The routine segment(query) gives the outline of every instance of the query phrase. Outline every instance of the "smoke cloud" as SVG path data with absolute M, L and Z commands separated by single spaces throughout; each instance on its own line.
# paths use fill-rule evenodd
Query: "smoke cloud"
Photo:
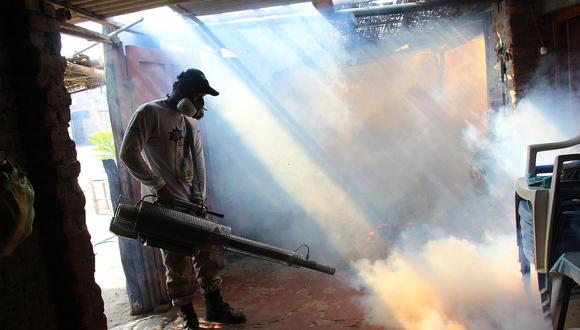
M 220 94 L 218 98 L 206 97 L 207 114 L 201 122 L 208 165 L 210 204 L 224 214 L 234 233 L 292 249 L 300 243 L 308 243 L 312 249 L 311 257 L 336 261 L 340 271 L 354 271 L 353 281 L 368 295 L 361 302 L 369 311 L 369 322 L 397 329 L 543 329 L 538 294 L 526 295 L 518 269 L 514 225 L 513 194 L 516 177 L 524 176 L 526 145 L 571 138 L 569 125 L 554 122 L 555 112 L 546 113 L 546 96 L 540 93 L 520 102 L 518 110 L 502 110 L 498 113 L 487 111 L 485 48 L 481 17 L 436 22 L 416 31 L 404 31 L 371 43 L 333 24 L 308 4 L 202 17 L 202 27 L 168 10 L 139 13 L 145 17 L 142 29 L 158 37 L 157 43 L 172 53 L 177 64 L 200 68 Z
M 394 252 L 389 259 L 372 262 L 365 260 L 358 261 L 355 266 L 360 272 L 361 285 L 372 288 L 369 297 L 363 301 L 369 312 L 369 322 L 397 329 L 545 329 L 539 305 L 536 301 L 530 300 L 524 291 L 518 266 L 513 260 L 517 260 L 517 252 L 511 236 L 492 237 L 482 244 L 475 244 L 469 241 L 452 237 L 430 241 L 418 253 L 414 247 Z

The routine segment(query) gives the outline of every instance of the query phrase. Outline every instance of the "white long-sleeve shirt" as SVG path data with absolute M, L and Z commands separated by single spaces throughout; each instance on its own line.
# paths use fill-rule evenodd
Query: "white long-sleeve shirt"
M 206 177 L 203 150 L 200 132 L 196 120 L 186 116 L 167 105 L 164 100 L 156 100 L 139 107 L 132 117 L 125 133 L 120 152 L 120 158 L 128 169 L 130 173 L 142 183 L 142 196 L 154 193 L 166 184 L 176 199 L 190 202 L 196 199 L 205 199 L 206 193 Z M 190 123 L 193 134 L 193 142 L 195 157 L 191 157 L 186 141 L 186 120 Z

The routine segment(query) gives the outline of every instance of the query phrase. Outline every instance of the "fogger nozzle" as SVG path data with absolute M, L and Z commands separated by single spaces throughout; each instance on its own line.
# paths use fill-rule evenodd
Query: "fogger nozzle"
M 233 235 L 230 228 L 189 214 L 176 211 L 157 204 L 142 201 L 135 205 L 119 202 L 117 208 L 110 225 L 110 230 L 117 235 L 133 239 L 138 239 L 144 244 L 182 253 L 188 255 L 192 255 L 198 245 L 203 243 L 221 245 L 231 251 L 296 267 L 305 267 L 331 275 L 335 273 L 335 268 L 319 264 L 314 261 L 305 259 L 298 253 Z

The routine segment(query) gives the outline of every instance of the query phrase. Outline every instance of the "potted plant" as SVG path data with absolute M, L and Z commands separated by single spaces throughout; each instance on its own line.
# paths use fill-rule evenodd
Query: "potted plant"
M 109 184 L 109 191 L 112 204 L 116 207 L 115 203 L 120 195 L 121 191 L 118 168 L 116 164 L 116 152 L 112 130 L 101 130 L 91 133 L 88 141 L 94 146 L 93 150 L 94 150 L 97 158 L 101 160 L 106 173 Z

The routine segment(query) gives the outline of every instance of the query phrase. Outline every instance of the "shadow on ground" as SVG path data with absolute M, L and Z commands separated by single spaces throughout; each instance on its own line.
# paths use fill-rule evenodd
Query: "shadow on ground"
M 331 276 L 305 269 L 298 269 L 270 263 L 265 261 L 245 257 L 231 260 L 222 274 L 224 281 L 221 290 L 224 297 L 234 308 L 241 309 L 246 314 L 248 321 L 241 325 L 227 325 L 206 322 L 203 318 L 204 306 L 199 292 L 194 299 L 194 306 L 200 318 L 200 328 L 205 329 L 294 329 L 314 328 L 331 329 L 349 328 L 382 329 L 366 324 L 364 310 L 357 302 L 363 294 L 350 286 L 346 278 L 339 274 Z M 111 328 L 115 330 L 142 329 L 182 329 L 181 320 L 175 308 L 165 313 L 136 316 L 129 316 L 133 319 Z M 107 310 L 112 311 L 112 306 L 106 306 Z M 129 309 L 120 305 L 121 309 Z

